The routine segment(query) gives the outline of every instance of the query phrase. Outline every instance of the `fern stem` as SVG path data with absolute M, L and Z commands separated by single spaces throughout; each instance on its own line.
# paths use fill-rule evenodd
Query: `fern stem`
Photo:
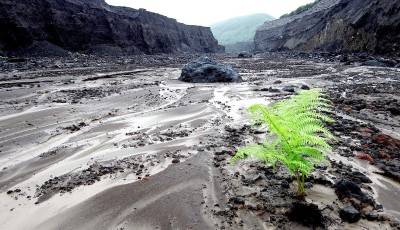
M 297 170 L 296 169 L 295 176 L 296 174 L 296 179 L 298 186 L 298 195 L 301 196 L 305 196 L 305 192 L 304 179 L 304 175 L 302 172 L 300 176 L 300 172 Z

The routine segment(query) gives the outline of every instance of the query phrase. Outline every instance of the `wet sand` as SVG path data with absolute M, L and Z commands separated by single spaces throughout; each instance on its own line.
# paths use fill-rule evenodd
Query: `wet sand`
M 393 81 L 399 83 L 400 71 L 392 68 L 345 66 L 335 62 L 320 62 L 313 60 L 280 60 L 265 58 L 240 59 L 221 56 L 215 57 L 236 67 L 244 79 L 244 83 L 192 84 L 178 81 L 183 60 L 174 61 L 174 57 L 161 65 L 89 62 L 87 67 L 69 67 L 7 71 L 0 73 L 0 172 L 0 229 L 221 229 L 274 229 L 278 225 L 268 220 L 269 214 L 262 215 L 247 209 L 236 209 L 227 201 L 236 193 L 233 188 L 241 185 L 232 175 L 244 170 L 223 160 L 216 164 L 215 157 L 217 152 L 228 151 L 234 152 L 239 148 L 256 141 L 263 136 L 244 132 L 241 140 L 229 140 L 227 127 L 241 128 L 248 123 L 246 108 L 255 102 L 268 104 L 291 95 L 281 89 L 285 86 L 293 85 L 297 91 L 304 84 L 310 87 L 333 87 L 338 84 L 355 84 L 368 78 L 372 83 Z M 379 169 L 360 160 L 335 154 L 331 158 L 352 166 L 365 173 L 372 181 L 370 193 L 383 208 L 390 220 L 400 220 L 400 206 L 396 202 L 400 200 L 400 184 L 394 180 L 376 173 Z M 330 186 L 315 185 L 308 192 L 308 200 L 318 203 L 342 205 Z M 331 228 L 363 227 L 373 229 L 391 229 L 389 221 L 373 222 L 364 220 L 350 226 L 339 221 Z M 399 116 L 392 116 L 388 122 L 374 125 L 383 130 L 391 130 L 387 134 L 397 139 L 399 132 Z M 373 112 L 364 111 L 368 116 L 345 115 L 351 118 L 369 122 L 375 118 Z M 249 194 L 258 190 L 257 186 L 245 189 Z M 300 227 L 288 221 L 285 228 Z M 271 87 L 281 90 L 275 93 L 265 90 Z M 277 80 L 282 80 L 281 84 L 273 84 Z M 392 96 L 399 99 L 399 95 Z

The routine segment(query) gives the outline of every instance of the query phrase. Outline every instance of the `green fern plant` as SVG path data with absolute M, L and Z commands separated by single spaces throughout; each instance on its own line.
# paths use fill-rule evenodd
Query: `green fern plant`
M 254 156 L 266 164 L 271 163 L 274 168 L 277 160 L 287 166 L 289 172 L 296 176 L 298 187 L 298 195 L 305 196 L 304 178 L 310 175 L 314 168 L 314 164 L 326 161 L 324 153 L 332 151 L 328 141 L 335 138 L 328 129 L 324 127 L 324 122 L 331 122 L 335 121 L 325 114 L 331 112 L 331 105 L 324 92 L 320 89 L 313 89 L 306 91 L 301 91 L 299 94 L 270 106 L 259 104 L 252 105 L 248 110 L 251 114 L 251 117 L 255 124 L 262 124 L 268 127 L 266 142 L 258 144 L 239 150 L 231 160 L 232 164 L 239 159 L 243 159 L 249 155 Z

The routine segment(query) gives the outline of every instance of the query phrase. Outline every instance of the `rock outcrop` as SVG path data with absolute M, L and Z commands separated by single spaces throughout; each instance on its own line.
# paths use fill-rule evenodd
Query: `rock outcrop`
M 380 54 L 400 54 L 400 1 L 396 0 L 321 0 L 309 9 L 299 14 L 266 23 L 257 30 L 255 37 L 255 42 L 256 50 L 263 51 L 281 51 L 285 50 L 306 51 L 339 51 L 362 52 L 370 52 Z
M 101 54 L 135 54 L 142 53 L 146 54 L 196 52 L 223 52 L 224 48 L 220 46 L 209 28 L 182 24 L 173 19 L 141 9 L 137 10 L 132 8 L 110 6 L 103 0 L 0 0 L 0 53 L 11 54 L 28 52 L 46 55 L 47 51 L 50 55 L 54 48 L 59 54 L 61 50 Z

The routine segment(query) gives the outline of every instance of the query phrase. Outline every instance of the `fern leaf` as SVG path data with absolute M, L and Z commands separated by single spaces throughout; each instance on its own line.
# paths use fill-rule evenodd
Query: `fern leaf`
M 235 156 L 231 159 L 231 164 L 239 159 L 243 159 L 247 156 L 254 156 L 266 164 L 271 163 L 275 168 L 275 162 L 279 161 L 286 165 L 291 174 L 301 172 L 304 176 L 308 176 L 314 168 L 313 164 L 326 161 L 324 154 L 332 150 L 328 142 L 330 140 L 334 140 L 334 136 L 324 126 L 324 122 L 331 122 L 335 121 L 326 114 L 332 113 L 332 103 L 325 97 L 325 93 L 320 89 L 314 89 L 306 91 L 301 91 L 299 94 L 270 106 L 259 104 L 252 105 L 248 110 L 251 115 L 251 119 L 256 123 L 265 125 L 268 129 L 267 138 L 267 142 L 260 145 L 255 145 L 239 150 Z

